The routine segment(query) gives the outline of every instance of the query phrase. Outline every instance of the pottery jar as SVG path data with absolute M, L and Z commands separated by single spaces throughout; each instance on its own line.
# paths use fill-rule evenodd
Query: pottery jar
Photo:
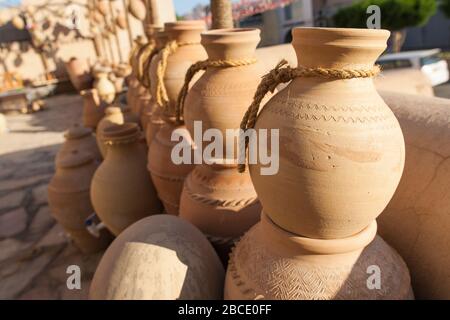
M 137 19 L 143 22 L 146 16 L 146 8 L 142 0 L 130 0 L 128 8 L 130 13 Z
M 97 75 L 97 80 L 94 86 L 97 91 L 100 98 L 102 100 L 109 104 L 113 102 L 115 98 L 116 92 L 114 84 L 110 81 L 108 77 L 108 73 L 104 72 L 99 72 Z
M 154 105 L 151 102 L 151 97 L 149 93 L 148 95 L 142 96 L 140 98 L 140 105 L 139 110 L 140 108 L 139 114 L 140 120 L 140 124 L 142 128 L 144 133 L 146 133 L 147 125 L 151 117 L 153 110 Z
M 164 85 L 167 91 L 169 101 L 163 110 L 163 119 L 166 123 L 159 131 L 156 137 L 152 142 L 150 146 L 149 153 L 148 166 L 159 195 L 164 205 L 167 212 L 173 214 L 178 214 L 179 203 L 184 179 L 193 168 L 193 165 L 187 164 L 175 165 L 171 158 L 171 154 L 173 147 L 178 143 L 171 141 L 172 132 L 177 129 L 181 129 L 185 126 L 174 123 L 175 118 L 176 102 L 180 91 L 183 86 L 186 72 L 194 62 L 207 59 L 206 53 L 200 43 L 200 34 L 205 29 L 205 25 L 204 21 L 180 21 L 165 24 L 165 30 L 167 33 L 169 41 L 176 41 L 179 46 L 175 52 L 168 56 L 166 71 L 163 78 Z M 150 71 L 151 83 L 156 83 L 157 79 L 156 74 L 152 69 Z M 160 51 L 154 64 L 157 66 L 163 54 Z
M 94 208 L 98 216 L 112 233 L 117 235 L 130 225 L 140 219 L 149 215 L 162 213 L 162 208 L 151 180 L 146 172 L 146 145 L 141 140 L 141 133 L 138 126 L 133 123 L 126 123 L 122 125 L 114 125 L 103 130 L 103 139 L 108 145 L 108 151 L 105 159 L 96 172 L 92 181 L 91 192 L 91 197 Z
M 376 234 L 377 226 L 375 220 L 360 232 L 348 238 L 336 239 L 314 239 L 298 236 L 286 231 L 279 227 L 263 214 L 260 222 L 245 235 L 233 250 L 227 272 L 225 284 L 224 298 L 228 300 L 355 300 L 409 300 L 414 298 L 408 268 L 400 256 Z M 368 278 L 373 272 L 375 266 L 381 270 L 381 287 L 378 289 L 370 288 Z
M 75 244 L 85 253 L 91 253 L 99 251 L 107 247 L 112 237 L 110 233 L 104 229 L 100 232 L 100 237 L 96 238 L 87 231 L 84 223 L 86 218 L 90 216 L 94 211 L 90 198 L 90 186 L 93 175 L 97 168 L 97 164 L 94 160 L 91 153 L 84 150 L 79 150 L 75 148 L 62 154 L 58 159 L 55 173 L 50 182 L 48 188 L 48 196 L 49 206 L 53 216 L 63 227 Z
M 100 100 L 98 93 L 96 89 L 91 89 L 87 90 L 84 90 L 80 92 L 83 98 L 83 103 L 82 120 L 83 126 L 95 130 L 99 121 L 104 117 L 107 104 Z
M 102 154 L 103 158 L 106 158 L 107 147 L 103 140 L 103 133 L 104 129 L 116 124 L 124 124 L 124 117 L 120 108 L 118 107 L 108 107 L 105 112 L 105 116 L 103 118 L 99 123 L 97 127 L 96 137 L 96 141 L 98 148 Z
M 92 281 L 89 293 L 90 299 L 101 300 L 217 300 L 222 299 L 223 293 L 224 270 L 214 250 L 200 231 L 190 224 L 177 217 L 166 215 L 155 215 L 143 219 L 135 223 L 118 236 L 104 254 L 98 266 Z
M 89 152 L 93 156 L 94 160 L 100 163 L 103 159 L 92 131 L 92 129 L 84 127 L 78 124 L 74 124 L 64 133 L 65 141 L 58 152 L 55 159 L 55 164 L 58 163 L 59 159 L 65 154 L 72 151 L 74 149 Z
M 235 165 L 225 163 L 236 163 L 237 139 L 227 141 L 227 130 L 237 130 L 248 107 L 251 104 L 263 72 L 255 57 L 255 51 L 260 39 L 260 31 L 256 29 L 221 29 L 203 33 L 201 42 L 208 54 L 209 61 L 228 61 L 243 64 L 235 67 L 207 67 L 206 71 L 192 87 L 187 95 L 184 106 L 184 116 L 185 124 L 190 133 L 194 138 L 194 121 L 200 121 L 202 126 L 202 137 L 206 130 L 212 129 L 219 130 L 223 139 L 223 146 L 222 154 L 214 159 L 204 159 L 186 179 L 180 204 L 180 217 L 187 219 L 206 234 L 218 251 L 225 263 L 228 259 L 228 252 L 235 240 L 241 236 L 251 227 L 259 221 L 261 207 L 248 172 L 241 174 L 237 172 Z M 234 155 L 227 155 L 227 148 L 233 145 Z M 207 160 L 214 161 L 215 165 L 203 163 Z M 202 148 L 203 151 L 210 142 L 205 142 Z
M 68 74 L 72 84 L 77 91 L 85 90 L 91 88 L 93 79 L 90 73 L 90 67 L 86 59 L 80 59 L 72 57 L 69 61 L 65 63 L 66 70 Z
M 276 175 L 261 175 L 262 164 L 250 165 L 250 172 L 257 194 L 267 215 L 280 227 L 295 234 L 317 239 L 344 238 L 358 233 L 370 224 L 385 208 L 397 187 L 403 171 L 405 156 L 404 139 L 397 119 L 375 89 L 372 78 L 356 78 L 343 80 L 313 76 L 296 78 L 267 103 L 258 116 L 255 129 L 267 129 L 269 137 L 272 129 L 279 129 L 279 169 Z M 298 65 L 307 68 L 345 69 L 350 70 L 360 69 L 373 70 L 375 61 L 386 48 L 386 43 L 390 33 L 386 30 L 322 28 L 294 28 L 293 33 L 293 45 L 298 55 Z M 269 146 L 268 154 L 272 154 Z

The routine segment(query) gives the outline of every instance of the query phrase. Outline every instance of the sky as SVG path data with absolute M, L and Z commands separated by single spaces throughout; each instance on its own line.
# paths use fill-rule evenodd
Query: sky
M 5 7 L 7 7 L 16 5 L 20 3 L 20 0 L 0 0 L 0 8 Z
M 209 4 L 210 1 L 208 0 L 174 0 L 174 4 L 176 9 L 177 14 L 178 14 L 182 15 L 187 13 L 190 12 L 193 7 L 198 4 Z M 237 0 L 232 0 L 235 1 Z

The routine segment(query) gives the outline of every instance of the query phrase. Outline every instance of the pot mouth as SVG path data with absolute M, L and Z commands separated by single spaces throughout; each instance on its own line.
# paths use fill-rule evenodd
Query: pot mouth
M 222 29 L 219 29 L 209 30 L 202 33 L 202 35 L 220 35 L 225 36 L 223 35 L 230 36 L 234 36 L 239 37 L 243 35 L 241 34 L 250 34 L 250 33 L 259 35 L 261 31 L 257 28 L 226 28 Z
M 185 21 L 167 22 L 163 25 L 165 30 L 170 32 L 172 30 L 202 30 L 206 29 L 206 25 L 204 21 L 202 20 L 183 20 Z
M 111 145 L 131 143 L 139 139 L 140 134 L 140 130 L 137 124 L 128 122 L 123 124 L 115 124 L 108 127 L 103 130 L 102 135 L 102 140 L 107 144 Z
M 56 167 L 59 168 L 64 169 L 68 169 L 82 166 L 91 162 L 94 160 L 92 154 L 88 152 L 81 150 L 76 149 L 72 149 L 72 150 L 66 153 L 59 158 L 56 164 Z
M 105 114 L 107 115 L 111 115 L 118 114 L 122 113 L 121 109 L 118 107 L 108 107 L 107 109 L 106 107 Z
M 202 41 L 200 42 L 203 44 L 218 43 L 216 44 L 239 43 L 246 43 L 252 41 L 259 41 L 261 30 L 254 28 L 230 28 L 226 29 L 218 29 L 214 30 L 206 31 L 201 34 Z
M 346 238 L 336 239 L 316 239 L 299 236 L 283 229 L 277 225 L 262 211 L 261 218 L 261 226 L 264 233 L 271 243 L 276 243 L 285 244 L 290 247 L 295 251 L 304 252 L 309 252 L 314 254 L 325 255 L 339 254 L 348 253 L 353 251 L 362 249 L 372 242 L 376 235 L 377 231 L 377 223 L 375 220 L 368 226 L 357 234 Z M 267 237 L 267 235 L 271 235 L 271 237 Z

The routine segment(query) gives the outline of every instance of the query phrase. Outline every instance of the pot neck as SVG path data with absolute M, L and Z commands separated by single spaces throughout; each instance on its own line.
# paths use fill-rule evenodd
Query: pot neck
M 324 68 L 351 69 L 372 69 L 379 56 L 383 53 L 387 46 L 387 41 L 391 32 L 386 30 L 366 29 L 336 28 L 296 28 L 292 30 L 293 36 L 293 40 L 292 44 L 297 54 L 298 65 L 311 68 L 320 67 Z
M 209 60 L 213 61 L 220 60 L 231 60 L 250 59 L 255 58 L 256 48 L 260 40 L 260 30 L 256 29 L 234 28 L 236 29 L 223 29 L 208 31 L 201 34 L 201 43 L 204 47 L 208 55 Z
M 291 256 L 307 254 L 318 255 L 330 255 L 350 253 L 354 251 L 361 250 L 371 243 L 375 237 L 377 232 L 377 224 L 375 220 L 367 227 L 359 233 L 347 238 L 339 239 L 315 239 L 303 237 L 289 232 L 276 225 L 264 212 L 261 215 L 261 230 L 264 235 L 263 239 L 267 242 L 266 245 L 280 252 L 284 252 Z
M 127 123 L 120 125 L 113 125 L 104 129 L 102 133 L 102 139 L 105 144 L 109 147 L 116 148 L 127 147 L 131 146 L 137 142 L 141 136 L 139 128 L 136 123 Z
M 170 22 L 165 24 L 165 30 L 167 31 L 168 41 L 176 41 L 179 43 L 187 43 L 191 44 L 200 43 L 201 39 L 201 34 L 206 28 L 204 21 L 198 20 L 191 21 L 186 21 Z

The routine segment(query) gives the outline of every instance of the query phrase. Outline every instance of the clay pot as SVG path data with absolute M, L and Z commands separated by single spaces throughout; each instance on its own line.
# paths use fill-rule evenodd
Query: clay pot
M 285 300 L 406 300 L 414 298 L 411 286 L 409 273 L 406 265 L 400 256 L 376 234 L 377 226 L 375 221 L 360 232 L 348 238 L 327 240 L 306 238 L 287 232 L 279 227 L 263 214 L 260 222 L 249 231 L 236 246 L 230 259 L 225 282 L 224 298 L 228 300 L 247 300 L 252 299 Z M 378 290 L 376 280 L 370 279 L 371 275 L 376 277 L 376 271 L 381 278 Z
M 97 167 L 97 164 L 90 153 L 84 150 L 72 149 L 71 151 L 65 152 L 58 158 L 56 172 L 49 183 L 48 190 L 48 199 L 50 208 L 53 216 L 63 227 L 77 246 L 85 253 L 91 253 L 99 251 L 107 247 L 112 239 L 111 233 L 104 229 L 100 232 L 100 237 L 96 238 L 85 229 L 85 219 L 94 212 L 90 199 L 90 188 L 91 180 Z
M 154 104 L 151 103 L 151 98 L 150 94 L 145 96 L 141 96 L 140 99 L 139 114 L 141 127 L 143 128 L 143 132 L 146 132 L 147 124 L 150 120 L 153 110 Z
M 237 163 L 235 158 L 227 159 L 227 151 L 225 146 L 234 144 L 235 156 L 237 148 L 235 141 L 227 141 L 227 129 L 239 129 L 240 123 L 245 113 L 252 101 L 263 72 L 257 63 L 244 66 L 229 68 L 209 68 L 193 86 L 186 97 L 184 112 L 185 125 L 194 138 L 194 121 L 202 121 L 202 134 L 209 129 L 218 129 L 224 138 L 223 157 L 209 160 L 215 161 L 217 165 L 199 164 L 194 171 L 190 173 L 186 180 L 180 204 L 180 217 L 187 219 L 205 233 L 219 252 L 224 262 L 228 261 L 228 253 L 235 240 L 241 236 L 259 220 L 261 208 L 248 173 L 241 174 L 237 173 L 236 165 L 227 165 L 222 163 Z M 202 34 L 202 43 L 206 50 L 210 61 L 227 60 L 249 60 L 255 58 L 255 51 L 260 39 L 260 31 L 256 29 L 225 29 L 206 32 Z M 208 145 L 207 141 L 202 150 Z
M 22 17 L 20 16 L 14 16 L 11 21 L 12 24 L 15 28 L 19 30 L 23 30 L 25 27 L 25 23 Z
M 117 235 L 130 225 L 140 219 L 149 215 L 161 213 L 162 208 L 151 180 L 146 173 L 146 145 L 140 141 L 141 133 L 138 126 L 132 123 L 126 123 L 122 125 L 115 125 L 102 130 L 104 140 L 108 145 L 108 151 L 105 159 L 94 175 L 91 188 L 91 199 L 97 214 L 103 222 L 113 234 Z
M 163 114 L 166 125 L 161 128 L 156 137 L 152 142 L 149 152 L 149 169 L 158 192 L 167 212 L 171 214 L 178 214 L 179 203 L 184 179 L 194 166 L 185 164 L 175 165 L 171 158 L 172 149 L 177 143 L 171 141 L 172 131 L 183 127 L 174 124 L 175 116 L 175 108 L 179 93 L 183 85 L 186 72 L 193 63 L 207 58 L 206 53 L 200 43 L 200 34 L 205 28 L 205 23 L 202 21 L 178 21 L 180 22 L 166 23 L 165 27 L 169 40 L 174 40 L 180 43 L 189 43 L 188 45 L 180 46 L 174 54 L 170 55 L 167 61 L 167 68 L 164 78 L 164 82 L 169 99 L 169 103 Z M 157 79 L 155 70 L 161 58 L 161 52 L 156 57 L 150 68 L 150 79 L 152 87 L 156 83 Z M 156 96 L 155 91 L 151 91 L 152 96 Z
M 96 143 L 100 151 L 103 158 L 106 158 L 107 148 L 103 140 L 103 131 L 107 128 L 117 124 L 124 124 L 124 117 L 120 108 L 118 107 L 107 107 L 105 113 L 105 115 L 102 120 L 98 123 L 96 135 Z
M 130 0 L 128 10 L 129 8 L 130 13 L 137 19 L 141 21 L 142 21 L 145 19 L 146 15 L 146 8 L 144 4 L 141 0 Z
M 116 93 L 116 89 L 113 83 L 109 80 L 108 75 L 108 73 L 104 72 L 98 72 L 96 82 L 94 83 L 94 87 L 97 91 L 100 98 L 102 100 L 109 104 L 110 104 L 114 101 Z
M 107 104 L 103 103 L 100 99 L 98 93 L 96 89 L 91 89 L 89 90 L 84 90 L 80 92 L 83 98 L 83 107 L 82 118 L 83 126 L 95 130 L 99 121 L 103 118 Z
M 132 111 L 129 107 L 124 107 L 122 110 L 125 122 L 131 123 L 135 123 L 136 124 L 140 127 L 140 117 L 134 113 Z
M 87 89 L 91 88 L 93 79 L 90 73 L 90 67 L 86 59 L 80 59 L 72 57 L 69 61 L 65 63 L 66 70 L 68 74 L 72 84 L 77 91 L 87 90 Z
M 207 240 L 198 229 L 186 222 L 176 217 L 165 215 L 155 215 L 138 221 L 123 232 L 111 245 L 105 253 L 95 273 L 89 292 L 90 299 L 102 300 L 106 299 L 115 300 L 173 300 L 177 299 L 188 300 L 211 300 L 222 299 L 223 291 L 224 271 L 216 254 Z
M 55 165 L 63 157 L 68 153 L 72 152 L 73 150 L 77 150 L 90 153 L 95 161 L 99 163 L 103 160 L 103 158 L 97 145 L 97 143 L 92 131 L 92 129 L 84 127 L 78 124 L 74 124 L 64 133 L 65 141 L 58 152 L 55 159 Z
M 346 80 L 332 80 L 321 77 L 295 78 L 285 89 L 279 92 L 264 106 L 257 120 L 255 129 L 279 129 L 279 172 L 274 175 L 261 175 L 262 164 L 250 165 L 250 172 L 257 194 L 267 215 L 279 226 L 295 234 L 317 239 L 344 238 L 358 233 L 371 223 L 385 208 L 397 187 L 403 171 L 405 152 L 403 135 L 397 120 L 376 90 L 372 78 L 361 78 Z M 372 69 L 377 58 L 385 50 L 389 32 L 385 30 L 316 28 L 294 28 L 293 33 L 293 46 L 297 52 L 299 65 L 313 68 L 317 67 L 345 69 Z
M 98 0 L 97 3 L 97 9 L 103 16 L 107 16 L 108 15 L 109 7 L 108 0 Z
M 116 18 L 116 23 L 119 28 L 125 30 L 127 27 L 127 23 L 126 19 L 125 14 L 121 13 L 120 12 Z

